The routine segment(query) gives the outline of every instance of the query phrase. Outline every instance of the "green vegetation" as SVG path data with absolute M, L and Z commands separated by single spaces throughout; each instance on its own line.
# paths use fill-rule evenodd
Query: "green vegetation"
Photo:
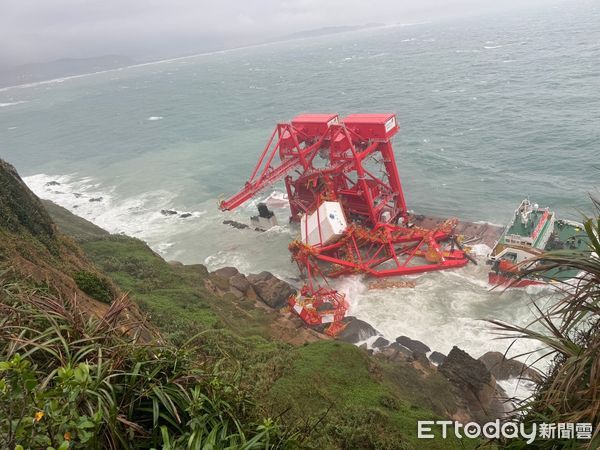
M 253 404 L 230 373 L 219 371 L 219 364 L 203 365 L 187 348 L 145 343 L 120 330 L 120 319 L 127 311 L 127 303 L 123 299 L 114 302 L 101 319 L 86 318 L 73 302 L 69 302 L 28 289 L 18 284 L 2 284 L 0 290 L 2 319 L 0 323 L 0 448 L 48 448 L 52 449 L 153 448 L 261 448 L 280 442 L 277 428 L 270 419 L 255 424 L 251 413 Z
M 447 381 L 437 373 L 425 377 L 409 365 L 402 365 L 376 360 L 355 346 L 339 342 L 325 341 L 308 344 L 296 348 L 269 338 L 268 326 L 278 313 L 252 307 L 247 300 L 239 300 L 232 296 L 217 298 L 203 287 L 208 275 L 203 266 L 171 266 L 154 253 L 142 241 L 123 236 L 111 236 L 81 243 L 87 255 L 123 289 L 131 293 L 171 341 L 178 344 L 199 333 L 192 343 L 206 355 L 222 358 L 229 367 L 243 367 L 239 383 L 254 398 L 260 398 L 259 406 L 264 416 L 279 417 L 289 433 L 297 433 L 304 446 L 314 448 L 419 448 L 416 420 L 446 417 L 456 410 L 455 400 L 449 390 Z M 430 448 L 463 448 L 458 442 L 449 440 L 431 444 Z
M 393 364 L 371 357 L 359 348 L 336 341 L 322 341 L 293 349 L 292 363 L 277 380 L 269 391 L 269 399 L 276 412 L 285 411 L 286 419 L 305 426 L 314 426 L 316 431 L 311 441 L 317 448 L 417 449 L 423 447 L 423 441 L 418 441 L 416 422 L 420 420 L 433 420 L 448 416 L 455 412 L 456 407 L 446 381 L 437 373 L 430 373 L 425 377 L 410 365 Z M 427 449 L 474 448 L 478 442 L 466 440 L 460 441 L 450 437 L 446 440 L 427 441 Z
M 78 271 L 73 276 L 73 278 L 80 289 L 91 297 L 104 303 L 110 303 L 113 298 L 113 291 L 112 293 L 110 282 L 95 273 L 86 271 Z
M 550 423 L 570 422 L 593 424 L 593 437 L 591 441 L 552 439 L 536 442 L 536 448 L 544 449 L 565 448 L 600 448 L 600 258 L 600 202 L 593 200 L 596 211 L 596 218 L 585 218 L 584 227 L 590 243 L 586 250 L 559 250 L 548 253 L 539 258 L 540 265 L 529 269 L 527 273 L 566 268 L 580 274 L 573 282 L 562 281 L 565 296 L 558 303 L 544 310 L 538 307 L 539 318 L 535 321 L 543 326 L 545 331 L 537 332 L 528 327 L 520 327 L 500 322 L 493 322 L 502 330 L 510 332 L 510 337 L 538 340 L 554 358 L 549 372 L 535 394 L 522 405 L 525 423 L 530 424 L 543 422 Z M 519 439 L 506 443 L 507 448 L 519 449 L 529 447 Z
M 73 214 L 64 208 L 63 208 L 48 200 L 41 200 L 41 202 L 50 215 L 52 219 L 55 223 L 59 224 L 60 230 L 63 234 L 69 236 L 78 241 L 100 237 L 110 235 L 107 231 L 80 217 Z
M 416 437 L 418 419 L 447 418 L 458 409 L 448 382 L 434 371 L 421 373 L 409 364 L 378 359 L 351 345 L 327 340 L 296 346 L 280 341 L 272 326 L 280 315 L 248 298 L 214 294 L 210 284 L 219 286 L 222 281 L 209 274 L 204 266 L 169 265 L 140 240 L 110 235 L 56 205 L 50 207 L 54 223 L 36 197 L 24 185 L 12 167 L 3 162 L 0 166 L 0 397 L 0 449 L 43 448 L 59 449 L 140 448 L 186 449 L 207 448 L 361 448 L 418 449 L 424 446 Z M 476 445 L 467 441 L 426 441 L 427 448 L 462 448 Z
M 311 448 L 422 448 L 422 443 L 416 439 L 416 420 L 448 417 L 456 411 L 456 400 L 450 392 L 448 382 L 436 372 L 425 376 L 408 364 L 391 363 L 371 357 L 357 347 L 339 342 L 323 341 L 295 347 L 273 339 L 269 326 L 279 313 L 255 306 L 249 299 L 238 299 L 231 295 L 217 297 L 204 286 L 208 278 L 216 284 L 220 281 L 209 276 L 204 266 L 181 266 L 168 264 L 141 241 L 125 236 L 105 236 L 87 237 L 80 242 L 87 256 L 123 290 L 129 293 L 148 314 L 152 323 L 157 325 L 165 337 L 176 345 L 181 345 L 195 335 L 190 344 L 197 357 L 210 361 L 219 360 L 219 366 L 238 373 L 240 389 L 256 400 L 255 417 L 273 417 L 288 435 L 294 435 L 299 446 Z M 429 448 L 471 448 L 475 443 L 441 440 L 428 442 Z M 63 229 L 61 220 L 57 220 L 59 228 Z
M 123 290 L 131 293 L 139 304 L 150 316 L 152 321 L 177 345 L 193 335 L 206 330 L 235 330 L 235 335 L 244 338 L 262 338 L 266 346 L 269 336 L 268 327 L 277 313 L 255 308 L 252 302 L 245 299 L 237 299 L 232 295 L 222 298 L 217 297 L 207 290 L 205 285 L 208 275 L 205 267 L 200 265 L 184 266 L 171 266 L 155 253 L 142 241 L 125 236 L 110 236 L 86 241 L 81 244 L 87 256 Z
M 27 232 L 36 237 L 51 253 L 56 254 L 58 251 L 55 238 L 55 228 L 49 215 L 42 206 L 40 201 L 25 185 L 13 167 L 0 159 L 0 229 L 9 232 Z

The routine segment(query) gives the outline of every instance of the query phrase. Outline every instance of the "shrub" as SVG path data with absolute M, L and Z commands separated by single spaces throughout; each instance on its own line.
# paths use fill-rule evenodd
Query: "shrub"
M 221 448 L 268 448 L 281 443 L 278 428 L 271 420 L 253 420 L 254 403 L 238 385 L 235 377 L 221 371 L 219 363 L 203 363 L 184 346 L 178 348 L 168 345 L 152 345 L 122 331 L 126 322 L 128 306 L 124 299 L 116 299 L 102 318 L 94 319 L 83 315 L 75 303 L 40 294 L 17 285 L 0 285 L 0 448 L 100 449 L 105 448 L 151 448 L 180 449 Z
M 110 283 L 105 279 L 92 272 L 84 271 L 79 271 L 74 274 L 73 278 L 80 289 L 89 296 L 104 303 L 110 303 L 113 299 L 113 294 Z

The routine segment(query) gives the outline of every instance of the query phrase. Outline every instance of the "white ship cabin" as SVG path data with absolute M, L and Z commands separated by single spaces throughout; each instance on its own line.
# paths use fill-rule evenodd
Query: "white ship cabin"
M 509 246 L 515 246 L 530 247 L 534 249 L 543 250 L 546 246 L 554 228 L 555 214 L 547 208 L 541 210 L 537 204 L 531 204 L 528 199 L 524 199 L 516 210 L 512 221 L 507 228 L 501 242 L 502 243 Z

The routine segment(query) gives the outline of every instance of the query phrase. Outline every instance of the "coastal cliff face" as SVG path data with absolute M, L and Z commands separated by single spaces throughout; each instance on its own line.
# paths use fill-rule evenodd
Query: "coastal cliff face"
M 234 268 L 223 268 L 211 273 L 202 265 L 186 265 L 166 262 L 142 241 L 121 235 L 112 235 L 50 202 L 41 202 L 24 184 L 13 167 L 0 160 L 0 280 L 3 286 L 17 282 L 50 290 L 63 299 L 78 299 L 77 307 L 85 315 L 100 317 L 126 292 L 130 302 L 127 317 L 144 324 L 145 340 L 158 340 L 192 348 L 191 354 L 199 366 L 209 371 L 213 360 L 237 378 L 237 386 L 244 395 L 253 399 L 249 417 L 275 417 L 284 434 L 297 435 L 297 447 L 324 448 L 423 448 L 417 438 L 417 421 L 447 418 L 469 420 L 477 417 L 468 394 L 478 401 L 492 402 L 497 394 L 491 383 L 482 383 L 482 391 L 466 394 L 456 376 L 458 369 L 446 372 L 437 369 L 417 347 L 410 349 L 410 339 L 390 344 L 381 342 L 381 350 L 375 354 L 352 344 L 376 332 L 365 323 L 352 318 L 338 341 L 307 327 L 285 307 L 285 301 L 294 287 L 268 273 L 244 275 Z M 428 441 L 428 449 L 472 448 L 476 441 L 459 441 L 452 439 Z M 486 378 L 486 367 L 481 363 L 482 378 Z
M 81 304 L 90 314 L 100 317 L 108 310 L 110 302 L 123 294 L 110 279 L 100 272 L 73 240 L 60 233 L 43 204 L 28 188 L 12 165 L 0 160 L 0 275 L 4 281 L 25 281 L 27 285 L 34 287 L 44 286 L 63 298 L 76 297 Z M 135 308 L 132 304 L 131 315 L 139 316 Z

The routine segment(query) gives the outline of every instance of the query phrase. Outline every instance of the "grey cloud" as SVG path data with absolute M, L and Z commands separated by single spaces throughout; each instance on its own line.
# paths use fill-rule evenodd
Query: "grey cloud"
M 139 58 L 184 54 L 192 52 L 247 44 L 303 30 L 330 26 L 351 25 L 375 22 L 395 23 L 429 20 L 506 8 L 522 4 L 521 0 L 407 0 L 254 0 L 207 1 L 187 0 L 1 0 L 0 5 L 0 63 L 5 68 L 13 65 L 69 57 L 86 57 L 107 54 L 122 54 Z M 544 0 L 528 0 L 528 6 L 534 1 L 541 4 Z

